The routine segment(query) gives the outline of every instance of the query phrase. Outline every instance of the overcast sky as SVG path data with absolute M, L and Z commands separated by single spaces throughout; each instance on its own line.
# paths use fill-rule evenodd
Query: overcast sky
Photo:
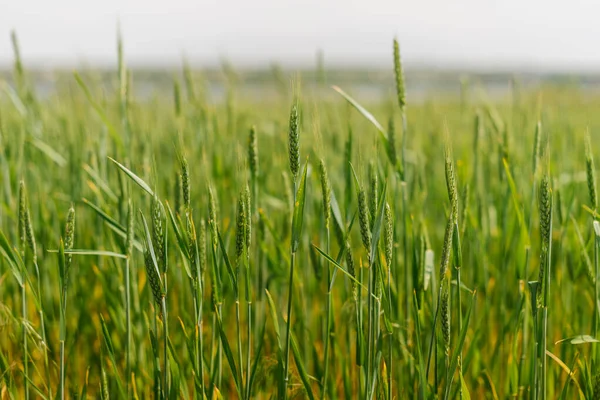
M 600 1 L 560 0 L 326 0 L 101 0 L 0 0 L 0 66 L 7 66 L 12 60 L 10 30 L 17 30 L 25 63 L 38 66 L 114 65 L 116 58 L 116 29 L 120 20 L 124 38 L 126 57 L 130 65 L 179 65 L 183 53 L 197 66 L 217 65 L 224 57 L 237 65 L 266 66 L 275 61 L 290 66 L 314 64 L 316 49 L 323 49 L 327 65 L 389 66 L 391 59 L 391 40 L 396 35 L 400 41 L 403 58 L 408 66 L 425 65 L 437 67 L 454 67 L 549 70 L 600 70 Z

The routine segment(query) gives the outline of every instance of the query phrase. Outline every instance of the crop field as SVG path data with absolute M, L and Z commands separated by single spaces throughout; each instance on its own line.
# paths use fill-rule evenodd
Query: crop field
M 322 70 L 317 84 L 296 73 L 290 79 L 274 73 L 280 89 L 268 96 L 240 94 L 240 74 L 230 64 L 223 67 L 224 99 L 212 100 L 202 73 L 186 66 L 172 75 L 171 88 L 136 97 L 136 71 L 128 69 L 119 41 L 118 66 L 105 80 L 92 71 L 73 72 L 42 97 L 20 57 L 14 36 L 14 67 L 0 87 L 0 399 L 122 399 L 600 399 L 600 226 L 595 159 L 600 156 L 600 95 L 575 84 L 512 85 L 505 95 L 491 96 L 475 82 L 463 83 L 463 94 L 436 96 L 435 92 L 411 102 L 410 82 L 405 82 L 398 43 L 390 40 L 389 89 L 382 96 L 363 98 Z

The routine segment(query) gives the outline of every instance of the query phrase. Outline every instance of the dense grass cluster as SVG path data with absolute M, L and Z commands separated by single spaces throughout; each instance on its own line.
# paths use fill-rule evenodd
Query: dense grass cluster
M 600 348 L 597 343 L 600 315 L 600 228 L 594 156 L 597 151 L 600 97 L 571 87 L 544 87 L 528 92 L 513 86 L 509 97 L 492 99 L 474 90 L 459 100 L 428 100 L 414 105 L 406 88 L 397 41 L 389 62 L 395 73 L 388 95 L 367 105 L 335 85 L 329 97 L 295 79 L 288 93 L 249 102 L 238 97 L 238 77 L 228 65 L 224 70 L 227 100 L 215 104 L 203 88 L 201 75 L 187 68 L 174 77 L 173 93 L 134 98 L 135 78 L 125 64 L 120 42 L 118 70 L 112 82 L 98 81 L 93 73 L 78 74 L 46 98 L 40 99 L 22 64 L 15 39 L 14 77 L 1 85 L 0 102 L 0 398 L 183 398 L 188 399 L 313 398 L 343 399 L 446 398 L 600 399 Z

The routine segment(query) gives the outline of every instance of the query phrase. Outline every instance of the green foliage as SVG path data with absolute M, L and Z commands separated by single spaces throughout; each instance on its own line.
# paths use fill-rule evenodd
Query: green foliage
M 133 90 L 130 77 L 145 73 L 126 69 L 121 45 L 118 74 L 101 74 L 91 71 L 55 79 L 51 95 L 37 96 L 13 37 L 16 58 L 12 77 L 3 82 L 0 103 L 0 390 L 7 398 L 48 397 L 76 391 L 91 398 L 222 398 L 323 397 L 329 399 L 358 398 L 513 398 L 598 396 L 600 305 L 600 247 L 595 164 L 600 96 L 562 84 L 515 91 L 511 94 L 471 95 L 467 104 L 437 91 L 407 105 L 412 85 L 405 81 L 397 41 L 390 59 L 385 97 L 367 97 L 351 82 L 340 79 L 344 88 L 305 90 L 301 102 L 284 91 L 279 78 L 274 94 L 264 81 L 264 97 L 247 99 L 242 76 L 226 65 L 226 99 L 212 98 L 196 72 L 185 66 L 182 84 L 165 85 L 155 96 Z M 387 130 L 377 121 L 389 121 Z

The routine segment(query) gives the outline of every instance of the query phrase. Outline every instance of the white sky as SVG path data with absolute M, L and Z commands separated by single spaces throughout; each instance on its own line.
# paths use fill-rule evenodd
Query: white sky
M 444 67 L 499 68 L 545 70 L 600 70 L 600 1 L 568 0 L 298 0 L 39 0 L 0 0 L 0 66 L 7 66 L 12 60 L 10 30 L 17 30 L 25 63 L 38 66 L 71 66 L 86 63 L 96 65 L 114 65 L 116 57 L 116 21 L 121 23 L 129 65 L 178 65 L 184 52 L 195 65 L 217 65 L 223 57 L 237 65 L 266 66 L 275 61 L 288 65 L 313 65 L 317 48 L 323 49 L 327 65 L 349 65 L 386 66 L 391 63 L 391 42 L 394 35 L 399 38 L 405 64 Z

